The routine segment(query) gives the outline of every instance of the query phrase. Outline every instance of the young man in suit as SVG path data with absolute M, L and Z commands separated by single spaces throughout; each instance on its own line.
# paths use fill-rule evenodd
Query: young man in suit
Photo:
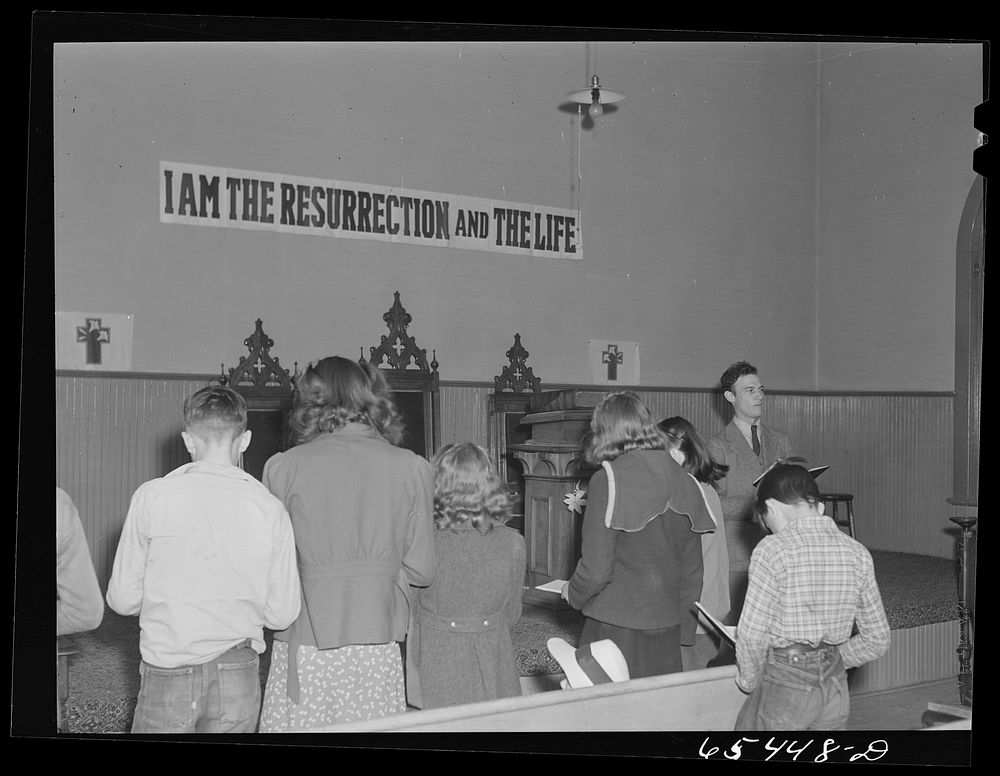
M 734 625 L 738 620 L 747 590 L 749 562 L 753 549 L 765 534 L 765 530 L 754 517 L 753 507 L 755 494 L 754 482 L 774 461 L 793 456 L 791 441 L 785 432 L 761 424 L 764 389 L 755 366 L 745 361 L 740 361 L 728 366 L 720 380 L 724 397 L 733 406 L 734 416 L 723 430 L 708 440 L 709 451 L 716 462 L 729 467 L 726 475 L 714 483 L 722 503 L 730 564 L 730 586 L 731 610 L 728 622 Z

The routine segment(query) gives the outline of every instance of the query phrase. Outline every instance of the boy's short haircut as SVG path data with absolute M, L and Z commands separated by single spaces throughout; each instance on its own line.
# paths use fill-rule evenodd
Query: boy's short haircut
M 820 493 L 814 477 L 808 470 L 804 459 L 795 457 L 782 460 L 772 467 L 762 478 L 757 487 L 754 506 L 754 511 L 759 518 L 767 512 L 767 500 L 772 498 L 782 503 L 791 505 L 805 502 L 814 506 L 820 502 Z
M 756 367 L 746 361 L 739 361 L 730 365 L 725 371 L 720 379 L 720 383 L 723 393 L 727 391 L 732 391 L 736 383 L 739 378 L 748 375 L 755 375 L 759 373 Z
M 185 428 L 191 433 L 209 437 L 225 437 L 234 438 L 245 431 L 247 427 L 247 406 L 244 397 L 236 391 L 224 386 L 208 386 L 197 391 L 186 399 L 183 406 Z

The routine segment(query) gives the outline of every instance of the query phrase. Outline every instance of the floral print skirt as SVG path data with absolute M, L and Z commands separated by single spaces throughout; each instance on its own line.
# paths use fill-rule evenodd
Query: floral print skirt
M 260 718 L 259 733 L 283 732 L 376 718 L 406 711 L 404 674 L 399 643 L 353 645 L 323 650 L 303 645 L 298 646 L 297 660 L 300 692 L 299 704 L 294 703 L 287 695 L 287 680 L 289 651 L 287 643 L 275 639 Z

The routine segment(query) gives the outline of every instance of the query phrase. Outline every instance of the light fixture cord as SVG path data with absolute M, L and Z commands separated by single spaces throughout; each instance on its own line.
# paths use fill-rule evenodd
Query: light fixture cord
M 577 145 L 577 208 L 578 212 L 582 206 L 582 196 L 581 192 L 582 186 L 582 158 L 581 154 L 582 132 L 582 105 L 578 104 Z
M 579 212 L 582 208 L 582 127 L 583 115 L 582 104 L 578 103 L 577 142 L 577 165 L 576 208 Z M 585 64 L 587 80 L 589 81 L 589 75 L 596 72 L 596 44 L 593 45 L 593 52 L 590 41 L 585 44 Z M 587 67 L 592 55 L 594 63 L 594 68 Z

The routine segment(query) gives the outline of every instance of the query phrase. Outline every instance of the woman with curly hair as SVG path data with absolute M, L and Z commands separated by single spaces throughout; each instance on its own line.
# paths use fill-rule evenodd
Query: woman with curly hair
M 400 643 L 405 641 L 413 586 L 429 585 L 436 566 L 433 542 L 433 476 L 429 462 L 396 444 L 402 437 L 402 424 L 384 380 L 376 368 L 334 355 L 310 364 L 298 381 L 295 403 L 286 425 L 292 447 L 271 457 L 264 466 L 262 483 L 285 504 L 293 522 L 302 588 L 301 614 L 289 629 L 276 633 L 260 722 L 260 732 L 280 732 L 379 717 L 407 710 Z
M 434 505 L 434 540 L 438 566 L 433 583 L 418 593 L 407 650 L 409 702 L 424 709 L 521 695 L 521 688 L 510 630 L 520 616 L 526 564 L 525 542 L 521 535 L 505 525 L 510 516 L 510 496 L 484 448 L 470 443 L 443 446 L 432 459 L 435 476 Z
M 581 557 L 571 578 L 563 588 L 563 597 L 585 617 L 579 646 L 606 639 L 614 641 L 624 655 L 631 678 L 682 671 L 681 644 L 694 644 L 696 620 L 694 604 L 701 594 L 703 568 L 700 533 L 715 529 L 700 487 L 666 451 L 667 443 L 639 396 L 630 390 L 608 394 L 595 409 L 585 450 L 586 460 L 600 467 L 590 479 L 582 530 Z

